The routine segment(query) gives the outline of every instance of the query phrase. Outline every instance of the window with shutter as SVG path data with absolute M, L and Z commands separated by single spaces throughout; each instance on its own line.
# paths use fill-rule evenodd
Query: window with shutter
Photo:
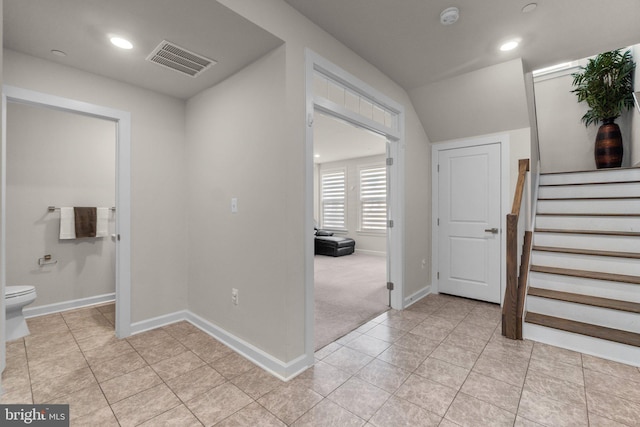
M 322 172 L 321 179 L 322 220 L 320 228 L 334 230 L 342 230 L 346 229 L 346 189 L 345 170 L 334 171 Z
M 378 166 L 374 167 L 360 168 L 360 231 L 381 232 L 385 232 L 387 224 L 387 175 L 385 166 Z

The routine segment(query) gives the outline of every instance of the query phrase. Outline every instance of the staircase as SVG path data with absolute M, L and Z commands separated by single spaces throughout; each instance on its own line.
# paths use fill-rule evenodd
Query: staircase
M 524 338 L 539 341 L 625 363 L 640 366 L 640 168 L 623 169 L 541 175 L 537 208 L 525 319 L 523 330 Z

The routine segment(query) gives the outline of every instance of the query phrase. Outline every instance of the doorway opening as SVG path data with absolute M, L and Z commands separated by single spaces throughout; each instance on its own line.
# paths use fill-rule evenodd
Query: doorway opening
M 314 123 L 319 113 L 327 114 L 357 127 L 381 136 L 386 142 L 386 160 L 387 197 L 386 214 L 387 256 L 386 268 L 391 308 L 401 310 L 406 304 L 403 295 L 404 270 L 403 265 L 404 227 L 404 108 L 399 104 L 357 78 L 311 51 L 306 49 L 306 80 L 305 187 L 305 219 L 304 224 L 306 232 L 305 253 L 305 364 L 313 365 L 316 345 L 315 334 L 315 305 L 314 272 L 315 234 L 312 232 L 316 223 L 314 212 Z
M 5 85 L 3 89 L 3 122 L 1 178 L 2 191 L 0 257 L 0 289 L 3 293 L 7 283 L 7 260 L 14 255 L 14 243 L 8 240 L 7 226 L 8 214 L 12 207 L 8 205 L 13 199 L 8 197 L 8 178 L 7 157 L 7 129 L 13 126 L 7 119 L 7 108 L 9 103 L 18 109 L 36 111 L 40 114 L 53 113 L 51 120 L 55 127 L 62 127 L 55 121 L 64 116 L 85 119 L 106 129 L 111 136 L 112 145 L 106 155 L 111 157 L 111 200 L 102 202 L 108 204 L 107 221 L 111 223 L 106 239 L 108 244 L 115 245 L 115 255 L 106 263 L 111 270 L 115 283 L 115 312 L 110 314 L 111 308 L 102 308 L 106 319 L 112 319 L 115 324 L 115 335 L 121 339 L 131 334 L 130 249 L 130 136 L 131 123 L 130 113 L 55 96 Z M 52 188 L 37 197 L 25 197 L 42 212 L 33 227 L 43 226 L 45 234 L 53 234 L 55 239 L 59 238 L 57 223 L 54 231 L 53 215 L 59 215 L 58 208 L 71 201 L 50 200 L 49 196 L 55 197 L 56 191 L 65 191 L 65 185 L 60 185 L 54 192 Z M 65 169 L 73 168 L 78 165 L 60 165 L 52 157 L 47 166 L 43 157 L 43 167 L 50 167 L 50 173 L 59 173 L 62 181 L 75 179 L 65 174 Z M 44 254 L 34 261 L 35 268 L 50 268 L 55 266 L 53 253 L 49 254 L 45 243 Z M 44 314 L 45 310 L 62 311 L 71 308 L 62 303 L 58 305 L 51 303 L 44 307 L 34 309 L 34 313 Z M 96 244 L 89 250 L 90 254 L 101 255 L 105 248 L 101 245 Z M 52 144 L 51 140 L 40 135 L 38 144 Z M 88 198 L 73 203 L 76 206 L 91 203 Z M 75 249 L 73 244 L 67 246 L 63 249 L 73 254 Z M 65 156 L 73 158 L 73 153 L 67 152 L 58 153 L 63 159 Z M 75 185 L 76 189 L 90 183 L 89 179 Z M 4 353 L 5 343 L 1 342 L 2 360 L 4 367 Z M 102 302 L 98 300 L 89 299 L 88 304 Z M 88 258 L 74 261 L 86 264 Z M 29 189 L 28 177 L 24 188 Z M 8 251 L 6 246 L 9 242 L 12 246 Z M 85 192 L 90 192 L 92 188 L 85 188 Z M 44 261 L 38 266 L 41 257 Z M 21 160 L 27 161 L 24 155 Z M 52 255 L 49 259 L 46 255 Z
M 320 349 L 387 310 L 390 305 L 390 292 L 387 288 L 387 210 L 388 188 L 386 157 L 388 143 L 384 136 L 325 113 L 317 112 L 314 116 L 314 220 L 315 224 L 314 253 L 315 325 L 315 350 Z

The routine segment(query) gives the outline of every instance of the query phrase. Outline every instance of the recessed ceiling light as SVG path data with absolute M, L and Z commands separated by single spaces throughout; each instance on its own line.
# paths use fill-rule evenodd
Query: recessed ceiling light
M 522 8 L 522 12 L 524 13 L 528 13 L 534 11 L 537 7 L 537 3 L 529 3 Z
M 53 49 L 49 52 L 55 56 L 64 57 L 68 55 L 63 51 L 55 49 Z
M 133 48 L 133 46 L 131 42 L 125 39 L 120 37 L 115 36 L 110 38 L 110 42 L 114 45 L 122 49 L 126 49 L 128 50 Z
M 319 154 L 315 154 L 314 157 L 314 158 L 318 158 L 321 156 Z
M 511 40 L 501 45 L 499 49 L 502 51 L 509 51 L 514 49 L 519 45 L 519 41 L 517 40 Z
M 459 9 L 455 7 L 449 7 L 441 12 L 440 17 L 440 22 L 444 25 L 450 25 L 456 23 L 459 18 Z

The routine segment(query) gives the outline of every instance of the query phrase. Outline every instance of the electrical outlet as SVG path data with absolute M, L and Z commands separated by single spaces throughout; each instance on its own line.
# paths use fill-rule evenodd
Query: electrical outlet
M 239 294 L 238 289 L 234 288 L 232 288 L 232 301 L 234 305 L 238 305 L 239 301 Z
M 424 269 L 425 269 L 426 265 L 426 259 L 423 259 L 421 264 L 421 268 Z

